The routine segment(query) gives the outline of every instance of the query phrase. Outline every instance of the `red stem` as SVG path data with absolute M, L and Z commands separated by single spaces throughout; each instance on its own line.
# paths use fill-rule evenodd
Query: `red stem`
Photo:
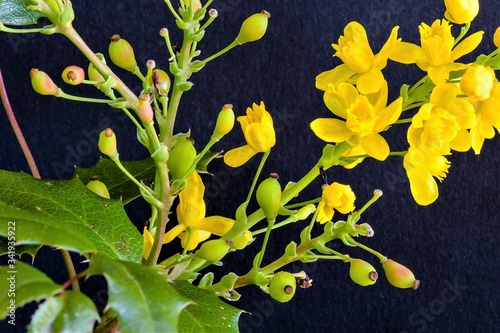
M 1 70 L 0 68 L 0 97 L 4 106 L 7 116 L 22 150 L 29 165 L 32 175 L 36 178 L 40 179 L 41 177 L 32 154 L 21 130 L 18 123 L 13 110 L 10 104 L 4 82 Z

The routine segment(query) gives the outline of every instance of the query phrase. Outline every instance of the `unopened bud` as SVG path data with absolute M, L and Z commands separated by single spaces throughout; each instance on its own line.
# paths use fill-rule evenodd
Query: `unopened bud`
M 77 85 L 81 83 L 85 78 L 85 73 L 84 69 L 78 66 L 76 66 L 72 65 L 65 68 L 62 74 L 62 77 L 64 81 L 68 84 L 73 85 Z
M 277 179 L 279 175 L 275 174 L 271 174 L 271 176 L 260 183 L 257 189 L 256 194 L 256 198 L 259 205 L 262 209 L 267 219 L 275 219 L 278 214 L 279 210 L 281 206 L 281 187 Z
M 232 104 L 225 104 L 219 114 L 216 123 L 215 128 L 212 135 L 212 138 L 219 140 L 224 136 L 230 132 L 234 126 L 235 116 L 232 108 Z
M 372 265 L 365 261 L 360 259 L 355 259 L 350 262 L 350 272 L 349 270 L 350 277 L 354 282 L 362 286 L 372 285 L 377 281 L 378 275 L 375 269 Z
M 111 61 L 117 66 L 126 70 L 131 71 L 135 70 L 137 67 L 137 63 L 135 57 L 134 51 L 131 45 L 126 40 L 122 38 L 117 33 L 110 38 L 109 53 Z
M 118 154 L 116 146 L 116 138 L 115 134 L 111 128 L 106 129 L 100 133 L 98 144 L 98 149 L 99 147 L 100 152 L 106 155 L 112 159 L 118 156 Z
M 415 279 L 415 277 L 411 270 L 404 266 L 396 262 L 391 259 L 386 259 L 382 264 L 386 277 L 390 284 L 398 288 L 411 288 L 416 289 L 419 287 L 420 281 Z
M 100 196 L 105 198 L 110 199 L 110 195 L 108 190 L 105 184 L 99 180 L 97 179 L 92 179 L 86 186 L 88 189 Z
M 253 42 L 258 40 L 262 38 L 265 33 L 267 29 L 268 24 L 268 20 L 271 15 L 267 11 L 263 10 L 261 13 L 257 13 L 249 17 L 243 22 L 238 35 L 236 39 L 240 45 L 249 42 Z
M 154 69 L 152 74 L 152 78 L 154 86 L 155 86 L 156 90 L 160 96 L 167 96 L 171 86 L 171 81 L 167 73 L 164 71 L 160 69 Z
M 148 124 L 152 122 L 154 117 L 154 112 L 150 103 L 150 100 L 148 95 L 142 94 L 139 97 L 139 106 L 138 111 L 139 117 L 144 123 Z
M 196 251 L 195 254 L 197 257 L 205 260 L 210 262 L 214 262 L 218 261 L 224 257 L 229 251 L 230 247 L 224 239 L 216 239 L 214 240 L 210 240 L 202 244 L 199 250 Z
M 32 88 L 38 93 L 42 95 L 56 95 L 59 89 L 55 83 L 52 80 L 48 74 L 35 68 L 31 70 L 29 74 L 31 78 Z

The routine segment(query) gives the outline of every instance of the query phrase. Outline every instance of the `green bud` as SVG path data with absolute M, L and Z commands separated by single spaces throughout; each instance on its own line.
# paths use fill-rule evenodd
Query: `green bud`
M 263 10 L 261 13 L 257 13 L 249 17 L 243 22 L 238 35 L 236 39 L 240 45 L 249 42 L 253 42 L 258 40 L 262 38 L 265 33 L 267 29 L 268 24 L 268 20 L 271 16 L 267 11 Z
M 296 280 L 294 276 L 288 272 L 282 271 L 275 274 L 271 280 L 269 286 L 269 292 L 271 297 L 276 300 L 283 303 L 290 301 L 293 297 L 295 293 L 296 289 Z
M 420 281 L 415 279 L 414 274 L 406 267 L 396 262 L 391 259 L 386 258 L 382 265 L 386 275 L 386 277 L 390 284 L 398 288 L 411 288 L 416 289 L 419 287 Z
M 164 71 L 160 69 L 154 69 L 152 73 L 152 77 L 153 83 L 159 96 L 167 96 L 171 86 L 171 81 L 167 73 Z
M 142 94 L 139 97 L 139 104 L 138 113 L 139 117 L 144 123 L 148 124 L 152 122 L 154 117 L 154 112 L 150 103 L 150 100 L 148 95 Z
M 98 179 L 92 179 L 86 186 L 88 189 L 100 196 L 105 198 L 110 199 L 110 195 L 106 185 L 97 178 Z
M 281 189 L 280 185 L 278 181 L 278 175 L 274 173 L 270 175 L 270 177 L 261 182 L 258 187 L 256 192 L 256 196 L 258 204 L 262 208 L 267 219 L 275 219 L 280 209 L 281 205 Z
M 350 272 L 349 270 L 350 277 L 354 282 L 362 286 L 372 285 L 377 281 L 378 275 L 375 269 L 372 265 L 365 261 L 360 259 L 355 259 L 350 262 Z
M 49 75 L 44 72 L 35 68 L 30 71 L 31 82 L 33 89 L 38 93 L 42 95 L 56 95 L 59 90 L 58 86 L 53 82 Z
M 122 38 L 117 33 L 110 38 L 109 53 L 111 61 L 117 66 L 124 69 L 131 71 L 137 68 L 137 64 L 132 46 L 126 40 Z
M 237 250 L 240 250 L 244 249 L 247 245 L 253 241 L 252 233 L 248 230 L 246 230 L 243 234 L 239 236 L 227 241 L 231 247 Z
M 88 69 L 87 69 L 89 80 L 99 82 L 104 82 L 105 80 L 103 77 L 95 67 L 93 64 L 94 63 L 89 63 Z M 105 65 L 106 63 L 104 56 L 100 53 L 96 53 L 96 55 Z
M 298 220 L 303 220 L 307 219 L 310 215 L 311 214 L 315 212 L 316 208 L 317 207 L 313 204 L 309 204 L 307 205 L 302 207 L 297 211 L 295 215 L 297 216 Z
M 154 159 L 156 163 L 164 163 L 168 161 L 169 155 L 168 149 L 166 145 L 163 144 L 165 143 L 161 143 L 159 148 L 151 155 L 153 159 Z
M 217 239 L 211 240 L 205 242 L 201 245 L 200 249 L 195 252 L 195 255 L 199 258 L 203 259 L 210 262 L 214 262 L 218 261 L 224 257 L 229 251 L 230 247 L 224 239 Z
M 85 73 L 84 69 L 78 66 L 71 65 L 73 66 L 70 66 L 66 67 L 62 73 L 62 77 L 64 81 L 68 84 L 73 85 L 79 85 L 85 78 Z
M 180 179 L 186 174 L 194 161 L 197 155 L 196 150 L 190 139 L 185 139 L 187 140 L 182 141 L 172 148 L 170 152 L 168 162 L 167 160 L 167 165 L 172 176 L 172 180 Z
M 230 132 L 234 126 L 235 118 L 234 112 L 232 108 L 232 104 L 225 104 L 219 114 L 216 123 L 212 136 L 213 140 L 214 139 L 220 140 L 224 136 Z
M 106 129 L 100 133 L 98 144 L 99 149 L 103 154 L 108 156 L 112 159 L 118 156 L 118 154 L 116 146 L 116 138 L 115 134 L 111 128 Z

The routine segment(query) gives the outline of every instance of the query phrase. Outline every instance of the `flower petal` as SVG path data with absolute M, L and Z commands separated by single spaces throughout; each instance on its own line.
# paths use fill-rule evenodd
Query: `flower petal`
M 454 61 L 462 56 L 471 52 L 479 45 L 482 39 L 482 37 L 484 33 L 483 31 L 479 31 L 471 35 L 462 41 L 457 45 L 453 49 L 451 53 L 451 61 Z
M 224 154 L 224 162 L 228 165 L 234 168 L 238 167 L 246 163 L 253 156 L 258 153 L 252 149 L 248 145 L 244 145 L 244 146 L 230 150 Z
M 327 142 L 342 142 L 348 140 L 353 134 L 346 126 L 346 122 L 336 119 L 324 118 L 320 118 L 311 122 L 310 126 L 316 136 L 323 140 Z
M 346 111 L 356 100 L 359 95 L 358 91 L 352 84 L 343 83 L 338 86 L 328 85 L 327 89 L 323 97 L 324 102 L 328 109 L 336 115 L 342 118 L 346 119 L 347 115 Z
M 405 42 L 397 43 L 393 52 L 389 58 L 394 61 L 404 64 L 412 64 L 418 62 L 425 62 L 426 57 L 421 47 L 417 45 L 410 43 Z
M 470 134 L 467 130 L 463 129 L 459 131 L 458 131 L 455 137 L 450 143 L 450 148 L 456 151 L 463 152 L 464 152 L 468 151 L 471 147 L 471 141 L 472 139 Z
M 386 159 L 390 152 L 389 146 L 385 139 L 378 133 L 374 133 L 367 136 L 360 137 L 360 143 L 364 151 L 370 156 L 378 160 L 382 161 Z
M 143 248 L 143 258 L 146 259 L 148 258 L 151 251 L 152 247 L 154 243 L 154 239 L 150 232 L 149 231 L 146 226 L 144 226 L 143 235 L 144 239 Z
M 411 192 L 415 200 L 419 205 L 426 206 L 432 203 L 437 199 L 439 194 L 438 187 L 436 182 L 430 173 L 423 169 L 419 168 L 410 168 L 412 167 L 406 169 L 407 175 L 409 179 Z
M 163 240 L 163 244 L 169 243 L 187 229 L 187 226 L 183 224 L 178 224 L 178 225 L 171 229 L 166 233 L 165 234 Z
M 323 72 L 316 77 L 316 88 L 323 91 L 327 89 L 328 84 L 333 84 L 331 85 L 336 86 L 347 81 L 349 79 L 357 73 L 345 64 L 342 64 L 330 70 Z
M 371 68 L 370 70 L 360 75 L 356 83 L 357 88 L 361 94 L 370 94 L 375 93 L 380 90 L 385 80 L 381 70 L 375 68 Z
M 449 77 L 449 71 L 448 66 L 444 65 L 440 65 L 442 66 L 429 66 L 427 69 L 428 74 L 433 83 L 437 85 L 446 83 Z
M 209 216 L 211 217 L 206 217 L 198 221 L 195 226 L 198 230 L 202 230 L 207 231 L 218 236 L 221 236 L 228 232 L 231 229 L 235 222 L 234 220 L 220 216 Z

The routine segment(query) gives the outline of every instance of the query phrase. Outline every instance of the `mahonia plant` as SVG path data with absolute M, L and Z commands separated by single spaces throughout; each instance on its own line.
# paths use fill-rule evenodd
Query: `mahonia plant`
M 478 155 L 486 139 L 491 139 L 500 128 L 500 86 L 494 71 L 500 69 L 500 30 L 495 31 L 494 42 L 497 47 L 491 54 L 478 56 L 473 64 L 460 62 L 461 57 L 473 51 L 483 39 L 483 31 L 466 36 L 479 8 L 478 1 L 445 1 L 444 18 L 419 25 L 420 45 L 402 41 L 395 26 L 379 52 L 373 53 L 364 27 L 358 22 L 348 23 L 333 49 L 341 64 L 316 76 L 316 87 L 324 93 L 324 103 L 333 116 L 313 120 L 310 124 L 313 133 L 326 143 L 318 160 L 300 180 L 284 182 L 276 173 L 262 176 L 261 171 L 277 140 L 273 119 L 264 102 L 253 103 L 243 115 L 230 104 L 222 105 L 220 112 L 204 113 L 216 122 L 210 140 L 204 143 L 195 142 L 196 127 L 187 133 L 174 133 L 175 121 L 182 97 L 194 87 L 191 78 L 212 61 L 238 46 L 258 41 L 264 37 L 271 15 L 265 11 L 251 15 L 243 22 L 236 38 L 218 53 L 202 58 L 200 49 L 206 30 L 217 18 L 217 10 L 209 8 L 213 0 L 165 0 L 166 6 L 184 37 L 181 48 L 174 51 L 168 29 L 159 30 L 170 56 L 168 68 L 160 69 L 152 59 L 143 65 L 136 61 L 134 47 L 122 36 L 112 35 L 107 54 L 93 52 L 73 27 L 75 13 L 70 0 L 24 0 L 22 7 L 18 1 L 7 0 L 10 10 L 25 13 L 23 25 L 35 24 L 39 17 L 46 17 L 51 24 L 41 27 L 22 28 L 7 21 L 0 22 L 0 32 L 21 33 L 62 34 L 88 58 L 88 64 L 68 65 L 62 73 L 62 84 L 93 86 L 103 93 L 101 99 L 68 94 L 41 69 L 28 70 L 34 92 L 84 103 L 103 103 L 122 111 L 136 128 L 138 141 L 149 151 L 150 158 L 142 161 L 122 161 L 119 153 L 121 140 L 119 129 L 103 128 L 96 145 L 105 157 L 91 168 L 76 168 L 75 177 L 68 181 L 42 180 L 28 149 L 26 155 L 34 176 L 0 170 L 0 202 L 0 241 L 9 265 L 0 267 L 1 281 L 15 270 L 15 288 L 22 291 L 13 298 L 6 283 L 0 286 L 0 317 L 10 319 L 17 308 L 33 300 L 43 301 L 32 317 L 29 331 L 172 332 L 193 326 L 193 316 L 201 332 L 212 326 L 225 327 L 227 332 L 237 331 L 241 311 L 222 302 L 239 300 L 242 287 L 256 285 L 278 302 L 291 302 L 296 293 L 312 286 L 312 280 L 305 271 L 287 272 L 287 265 L 299 261 L 305 264 L 321 260 L 337 259 L 346 264 L 344 270 L 357 285 L 372 286 L 380 277 L 371 263 L 333 249 L 329 244 L 334 241 L 363 249 L 377 258 L 388 282 L 398 288 L 418 288 L 419 282 L 408 268 L 362 243 L 359 239 L 375 235 L 372 226 L 362 222 L 362 213 L 383 195 L 381 190 L 374 190 L 372 198 L 357 209 L 355 193 L 350 185 L 327 181 L 327 170 L 333 167 L 358 168 L 367 157 L 383 162 L 390 157 L 401 158 L 410 182 L 410 192 L 418 205 L 429 205 L 438 198 L 437 180 L 443 181 L 450 166 L 447 155 L 472 149 Z M 242 167 L 251 159 L 259 158 L 260 162 L 250 183 L 239 183 L 249 189 L 246 199 L 236 207 L 232 216 L 207 216 L 203 175 L 210 161 L 221 156 L 209 150 L 232 130 L 237 120 L 246 143 L 222 154 L 228 168 Z M 68 281 L 60 285 L 36 268 L 15 258 L 22 253 L 36 254 L 41 244 L 59 249 L 69 274 Z M 414 85 L 403 84 L 395 101 L 388 101 L 389 87 L 383 73 L 388 61 L 417 66 L 424 74 Z M 232 272 L 216 279 L 209 267 L 222 264 L 226 256 L 251 246 L 259 247 L 254 259 L 241 275 Z M 107 281 L 109 300 L 104 312 L 98 312 L 92 300 L 80 291 L 79 279 L 101 274 Z M 272 231 L 295 223 L 304 223 L 298 242 L 290 241 L 279 257 L 265 251 Z M 135 199 L 145 200 L 150 206 L 150 219 L 139 231 L 127 216 L 123 206 Z M 393 151 L 382 134 L 395 126 L 407 126 L 407 150 Z M 295 198 L 318 177 L 323 180 L 316 197 L 298 202 Z M 121 71 L 131 72 L 143 84 L 140 93 L 135 93 L 118 77 Z M 86 268 L 76 272 L 69 251 L 86 257 Z M 160 255 L 163 247 L 182 250 L 166 258 Z M 451 23 L 463 25 L 459 36 L 452 36 Z M 208 318 L 201 304 L 215 304 Z M 254 199 L 260 208 L 251 212 L 248 205 Z

